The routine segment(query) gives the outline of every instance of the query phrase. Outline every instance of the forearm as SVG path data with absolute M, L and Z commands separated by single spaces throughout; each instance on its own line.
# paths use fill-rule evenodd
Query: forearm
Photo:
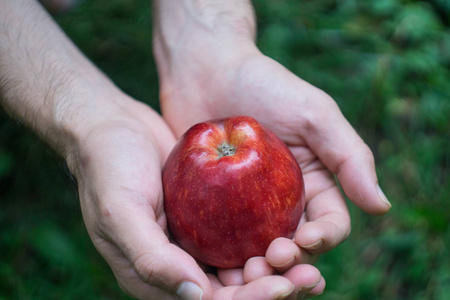
M 244 48 L 253 47 L 256 34 L 256 26 L 255 17 L 251 1 L 247 0 L 231 0 L 227 1 L 217 0 L 153 0 L 154 6 L 154 51 L 157 62 L 159 74 L 163 79 L 171 76 L 171 66 L 184 64 L 178 60 L 189 60 L 191 64 L 188 71 L 204 70 L 219 57 L 226 57 L 230 49 L 237 47 Z M 179 68 L 172 72 L 180 72 Z
M 33 130 L 58 152 L 64 156 L 73 140 L 83 131 L 90 121 L 95 119 L 93 114 L 98 114 L 103 101 L 111 91 L 116 90 L 111 82 L 94 66 L 90 63 L 65 35 L 56 24 L 38 3 L 32 0 L 2 0 L 0 6 L 0 102 L 7 112 Z M 110 105 L 104 107 L 102 113 L 107 113 Z

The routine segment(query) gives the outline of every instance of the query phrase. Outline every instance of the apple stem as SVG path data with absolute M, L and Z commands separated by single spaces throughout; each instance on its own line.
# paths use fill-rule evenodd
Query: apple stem
M 224 143 L 218 146 L 217 151 L 219 155 L 218 159 L 219 159 L 225 156 L 231 156 L 235 154 L 236 148 L 229 144 L 225 142 Z

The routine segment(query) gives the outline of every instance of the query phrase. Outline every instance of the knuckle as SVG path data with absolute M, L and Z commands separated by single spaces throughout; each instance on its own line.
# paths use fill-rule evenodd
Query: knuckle
M 104 204 L 103 205 L 99 205 L 98 210 L 99 217 L 98 220 L 98 226 L 101 231 L 106 231 L 106 232 L 110 231 L 111 228 L 114 228 L 116 213 L 115 209 L 112 205 Z
M 136 271 L 136 272 L 141 279 L 145 282 L 150 284 L 154 282 L 156 280 L 156 276 L 157 272 L 156 273 L 157 268 L 158 260 L 151 256 L 151 255 L 147 253 L 142 255 L 141 255 L 136 258 L 133 263 L 133 266 Z

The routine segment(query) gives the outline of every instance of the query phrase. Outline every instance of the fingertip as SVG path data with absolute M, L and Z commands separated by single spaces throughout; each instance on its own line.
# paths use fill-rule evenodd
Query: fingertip
M 296 243 L 303 249 L 304 249 L 311 253 L 318 254 L 326 252 L 332 249 L 344 241 L 350 233 L 351 229 L 350 222 L 345 223 L 343 218 L 339 215 L 326 215 L 323 220 L 318 220 L 305 223 L 296 233 L 295 238 Z
M 269 276 L 274 274 L 274 270 L 272 266 L 268 263 L 265 257 L 260 256 L 258 257 L 253 257 L 248 260 L 244 266 L 243 277 L 245 283 L 248 283 L 265 276 Z
M 314 251 L 316 250 L 320 250 L 323 246 L 324 242 L 323 238 L 321 238 L 316 241 L 312 243 L 303 245 L 300 246 L 305 249 Z
M 293 240 L 285 238 L 277 238 L 270 244 L 266 252 L 266 259 L 268 263 L 272 266 L 276 268 L 285 268 L 291 266 L 295 261 L 296 257 L 300 257 L 300 251 L 299 247 L 295 244 Z
M 378 183 L 376 183 L 365 189 L 364 192 L 354 196 L 350 199 L 359 207 L 364 211 L 369 214 L 375 216 L 380 216 L 385 214 L 391 209 L 392 205 L 386 196 L 381 188 Z M 370 186 L 367 183 L 366 186 Z
M 379 211 L 378 215 L 382 215 L 386 213 L 391 209 L 392 205 L 384 193 L 379 184 L 378 183 L 376 187 L 379 198 L 384 205 L 384 207 L 381 207 L 380 211 Z
M 282 276 L 274 275 L 272 276 L 267 276 L 260 278 L 242 286 L 226 287 L 231 291 L 230 289 L 233 288 L 232 295 L 227 294 L 227 297 L 221 297 L 228 299 L 256 299 L 260 300 L 279 299 L 285 299 L 292 295 L 294 291 L 295 287 L 293 283 L 288 279 Z
M 309 298 L 314 297 L 320 295 L 324 292 L 326 286 L 326 282 L 324 278 L 322 276 L 321 278 L 318 284 L 317 284 L 308 290 L 309 289 L 304 290 L 306 291 L 306 298 Z
M 317 289 L 317 286 L 321 285 L 322 277 L 319 270 L 313 266 L 308 264 L 300 264 L 302 265 L 297 265 L 291 268 L 290 270 L 283 274 L 283 276 L 290 280 L 295 286 L 295 292 L 298 294 L 307 294 L 312 290 L 320 290 L 320 287 Z
M 276 297 L 277 300 L 280 300 L 288 298 L 291 294 L 292 295 L 295 290 L 295 286 L 296 285 L 292 284 L 290 285 L 290 289 L 288 285 L 288 288 L 282 288 L 284 289 L 280 292 L 278 292 L 278 295 Z
M 243 269 L 241 268 L 237 268 L 235 269 L 218 269 L 217 274 L 219 279 L 222 283 L 223 285 L 227 286 L 238 285 L 242 285 L 245 283 L 244 278 Z
M 192 282 L 188 281 L 183 281 L 179 286 L 176 291 L 176 293 L 181 299 L 186 300 L 201 300 L 203 297 L 203 290 L 196 284 Z
M 270 289 L 266 294 L 267 296 L 272 295 L 267 299 L 276 299 L 278 300 L 285 299 L 291 295 L 295 290 L 295 285 L 286 278 L 281 276 L 270 276 L 275 278 L 273 279 L 268 282 L 273 283 L 272 287 Z M 271 277 L 264 277 L 269 279 Z
M 372 153 L 369 148 L 365 145 L 368 150 L 362 151 L 365 155 L 361 154 L 350 158 L 339 166 L 337 176 L 344 192 L 351 201 L 365 212 L 372 215 L 382 215 L 388 212 L 391 207 L 391 204 L 380 187 L 375 169 L 375 163 Z
M 212 299 L 212 288 L 207 277 L 192 257 L 180 248 L 170 243 L 165 245 L 161 245 L 159 250 L 154 249 L 146 254 L 140 256 L 134 261 L 133 265 L 137 273 L 142 280 L 148 284 L 160 287 L 177 295 L 182 299 Z
M 369 146 L 365 143 L 340 112 L 335 111 L 334 118 L 334 126 L 322 126 L 315 123 L 316 133 L 308 142 L 316 152 L 323 163 L 327 166 L 329 170 L 336 174 L 344 192 L 352 202 L 367 213 L 375 215 L 380 215 L 386 213 L 390 208 L 389 202 L 377 185 L 378 180 L 376 172 L 374 155 Z
M 323 232 L 321 224 L 317 221 L 306 222 L 302 227 L 300 227 L 297 231 L 295 235 L 295 242 L 302 248 L 312 252 L 317 252 L 324 248 L 324 239 Z

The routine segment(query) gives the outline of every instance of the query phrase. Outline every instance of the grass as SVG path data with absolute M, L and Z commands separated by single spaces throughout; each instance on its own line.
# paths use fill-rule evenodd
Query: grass
M 450 299 L 450 167 L 450 30 L 450 6 L 446 0 L 417 1 L 395 0 L 364 1 L 298 0 L 255 0 L 259 31 L 258 43 L 263 52 L 279 61 L 299 76 L 326 91 L 337 101 L 344 114 L 375 153 L 380 183 L 393 205 L 392 211 L 384 217 L 374 217 L 363 213 L 349 202 L 352 219 L 352 233 L 346 242 L 321 257 L 317 265 L 327 280 L 326 292 L 317 299 Z M 22 126 L 0 113 L 0 299 L 128 299 L 118 287 L 109 268 L 92 245 L 83 224 L 76 192 L 63 162 Z M 57 17 L 58 22 L 81 49 L 91 59 L 126 92 L 158 109 L 158 87 L 156 71 L 151 52 L 151 8 L 148 0 L 83 1 L 73 11 Z

